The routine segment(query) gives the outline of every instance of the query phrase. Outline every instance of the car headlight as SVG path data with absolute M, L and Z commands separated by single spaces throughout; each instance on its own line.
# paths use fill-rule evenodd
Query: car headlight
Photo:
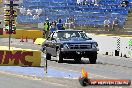
M 97 43 L 93 43 L 92 46 L 92 48 L 98 48 L 98 44 Z
M 63 48 L 68 49 L 69 49 L 69 45 L 68 44 L 64 44 L 63 47 Z

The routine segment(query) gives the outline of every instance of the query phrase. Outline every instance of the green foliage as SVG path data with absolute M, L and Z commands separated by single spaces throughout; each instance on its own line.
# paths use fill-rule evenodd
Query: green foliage
M 132 40 L 129 40 L 128 43 L 129 46 L 132 46 Z

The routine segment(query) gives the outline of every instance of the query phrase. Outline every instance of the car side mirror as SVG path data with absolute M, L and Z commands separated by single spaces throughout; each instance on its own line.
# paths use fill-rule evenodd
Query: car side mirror
M 92 40 L 92 38 L 89 38 L 89 40 Z
M 52 37 L 51 40 L 56 40 L 56 38 Z

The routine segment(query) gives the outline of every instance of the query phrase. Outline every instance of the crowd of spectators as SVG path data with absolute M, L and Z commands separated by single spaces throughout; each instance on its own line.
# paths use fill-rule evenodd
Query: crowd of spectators
M 108 31 L 111 29 L 112 30 L 119 30 L 121 28 L 122 30 L 123 26 L 121 26 L 125 24 L 122 22 L 121 21 L 118 17 L 116 17 L 113 19 L 112 19 L 108 17 L 106 17 L 104 21 L 104 29 Z M 99 6 L 99 2 L 102 0 L 77 0 L 77 3 L 81 5 L 91 5 L 95 6 L 95 5 Z M 130 5 L 130 1 L 128 0 L 122 0 L 119 5 L 119 6 L 124 7 L 128 7 Z
M 124 7 L 128 7 L 129 5 L 129 1 L 128 0 L 124 0 L 121 2 L 121 6 Z
M 120 22 L 121 24 L 121 20 L 118 19 L 118 17 L 115 17 L 111 22 L 107 16 L 106 19 L 104 21 L 104 28 L 106 31 L 115 30 L 113 31 L 117 31 L 121 28 L 120 24 L 121 26 Z
M 43 37 L 47 38 L 49 34 L 50 35 L 53 31 L 58 30 L 65 30 L 64 24 L 63 24 L 61 19 L 57 19 L 59 20 L 57 21 L 50 22 L 48 17 L 44 23 L 43 36 Z
M 102 1 L 100 0 L 77 0 L 77 3 L 80 5 L 98 5 L 99 1 Z M 123 7 L 125 7 L 129 6 L 129 0 L 124 0 L 119 4 Z
M 77 0 L 77 3 L 81 5 L 98 5 L 98 2 L 101 0 Z

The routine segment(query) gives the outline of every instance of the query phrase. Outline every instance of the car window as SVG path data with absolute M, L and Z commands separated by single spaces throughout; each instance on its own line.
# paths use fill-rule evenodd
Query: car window
M 65 37 L 65 32 L 58 32 L 57 35 L 58 38 L 61 39 L 65 39 L 66 35 Z
M 86 34 L 87 33 L 80 31 L 82 32 L 74 31 L 67 31 L 65 32 L 58 32 L 57 37 L 62 40 L 71 39 L 69 38 L 77 37 L 86 39 L 90 39 L 89 38 Z M 55 34 L 55 36 L 56 36 L 56 35 Z

